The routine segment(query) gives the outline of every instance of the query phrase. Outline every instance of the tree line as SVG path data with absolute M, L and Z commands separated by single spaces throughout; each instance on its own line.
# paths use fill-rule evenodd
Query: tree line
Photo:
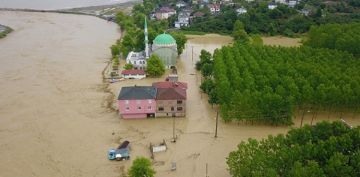
M 209 95 L 209 104 L 220 104 L 220 111 L 222 118 L 226 121 L 241 121 L 262 122 L 276 125 L 283 124 L 291 124 L 293 115 L 295 110 L 309 110 L 316 112 L 321 110 L 330 111 L 352 110 L 356 112 L 360 105 L 360 77 L 359 72 L 360 64 L 360 60 L 347 52 L 325 49 L 317 49 L 306 47 L 291 48 L 268 46 L 241 44 L 237 43 L 233 46 L 226 46 L 215 51 L 213 56 L 205 51 L 201 52 L 200 60 L 196 65 L 203 75 L 205 79 L 201 86 L 202 90 Z
M 356 56 L 360 56 L 360 23 L 352 23 L 348 24 L 328 24 L 319 26 L 315 26 L 311 28 L 308 34 L 308 39 L 304 44 L 311 47 L 320 48 L 325 48 L 341 50 L 349 52 Z
M 193 9 L 200 11 L 205 12 L 205 16 L 194 19 L 189 27 L 182 29 L 185 30 L 230 34 L 233 30 L 235 21 L 240 20 L 245 26 L 246 32 L 250 34 L 258 34 L 279 35 L 293 36 L 299 33 L 304 33 L 308 31 L 312 25 L 317 25 L 331 23 L 339 23 L 360 22 L 360 16 L 358 12 L 359 8 L 358 3 L 351 1 L 328 3 L 322 0 L 305 0 L 301 1 L 293 8 L 291 8 L 286 5 L 280 4 L 274 9 L 268 9 L 268 3 L 271 1 L 261 1 L 247 2 L 242 0 L 238 0 L 238 6 L 222 6 L 220 14 L 211 15 L 207 7 L 197 10 L 196 5 Z M 236 9 L 240 7 L 244 7 L 247 9 L 247 13 L 243 14 L 237 14 Z M 299 12 L 305 8 L 309 13 L 308 15 L 304 15 Z
M 307 125 L 302 128 L 290 130 L 286 135 L 268 136 L 268 138 L 260 140 L 250 139 L 246 142 L 242 142 L 238 145 L 237 150 L 230 153 L 227 159 L 227 163 L 229 167 L 230 174 L 234 177 L 253 177 L 257 176 L 280 177 L 353 177 L 360 176 L 360 127 L 351 128 L 341 122 L 322 122 L 312 126 Z

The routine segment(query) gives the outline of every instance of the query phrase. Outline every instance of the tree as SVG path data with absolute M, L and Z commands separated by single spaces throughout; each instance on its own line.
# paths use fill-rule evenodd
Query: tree
M 118 45 L 115 44 L 111 46 L 111 53 L 113 58 L 118 56 L 120 53 L 120 49 Z
M 238 20 L 236 20 L 234 26 L 232 36 L 233 36 L 235 41 L 237 41 L 241 43 L 247 43 L 249 41 L 249 37 L 245 30 L 244 31 L 244 27 L 243 23 Z
M 155 173 L 156 173 L 154 169 L 151 167 L 151 163 L 149 159 L 142 157 L 137 157 L 133 162 L 132 166 L 131 166 L 129 171 L 128 172 L 129 177 L 154 177 Z
M 170 34 L 173 36 L 176 41 L 177 45 L 177 49 L 178 55 L 182 54 L 183 51 L 185 47 L 186 41 L 187 43 L 187 39 L 186 37 L 183 33 L 179 32 L 171 32 Z
M 133 67 L 133 64 L 129 63 L 127 63 L 124 65 L 124 69 L 127 70 L 133 69 L 134 65 Z
M 164 74 L 165 70 L 165 67 L 161 60 L 157 55 L 153 54 L 152 54 L 148 60 L 147 62 L 147 66 L 146 71 L 149 75 L 154 77 L 158 77 Z

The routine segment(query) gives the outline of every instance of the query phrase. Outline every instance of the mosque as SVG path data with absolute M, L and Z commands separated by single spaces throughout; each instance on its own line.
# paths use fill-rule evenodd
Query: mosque
M 145 18 L 144 28 L 145 40 L 144 39 L 145 46 L 145 50 L 143 51 L 137 52 L 131 51 L 126 58 L 126 63 L 131 63 L 134 67 L 134 69 L 146 69 L 146 64 L 151 54 L 156 54 L 161 60 L 165 66 L 165 67 L 169 69 L 172 67 L 176 66 L 176 59 L 178 55 L 177 51 L 177 47 L 176 40 L 169 34 L 164 33 L 159 35 L 153 40 L 153 44 L 149 47 L 148 35 L 147 22 Z

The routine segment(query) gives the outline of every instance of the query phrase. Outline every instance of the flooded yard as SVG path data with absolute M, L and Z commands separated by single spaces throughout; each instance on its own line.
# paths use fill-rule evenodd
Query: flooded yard
M 0 40 L 0 121 L 0 176 L 22 177 L 27 176 L 79 177 L 84 176 L 117 177 L 124 173 L 136 156 L 150 157 L 149 145 L 167 141 L 169 150 L 155 154 L 154 166 L 157 177 L 192 177 L 205 176 L 207 163 L 209 176 L 225 177 L 229 175 L 225 161 L 230 151 L 234 150 L 239 142 L 251 138 L 260 139 L 270 134 L 286 133 L 290 127 L 275 127 L 262 125 L 228 124 L 219 121 L 218 138 L 214 138 L 216 118 L 216 110 L 208 104 L 206 95 L 201 93 L 199 89 L 201 77 L 194 67 L 202 48 L 210 51 L 232 42 L 230 37 L 216 35 L 190 36 L 184 52 L 178 59 L 178 71 L 180 80 L 188 83 L 186 118 L 175 118 L 177 143 L 170 143 L 173 136 L 173 118 L 162 118 L 138 120 L 122 120 L 116 112 L 106 107 L 109 100 L 113 103 L 112 107 L 116 109 L 116 98 L 122 86 L 151 85 L 152 82 L 164 80 L 165 76 L 161 78 L 148 78 L 140 80 L 128 80 L 108 85 L 103 83 L 101 74 L 110 56 L 109 46 L 121 36 L 116 25 L 93 17 L 44 13 L 0 12 L 0 18 L 4 25 L 10 26 L 15 30 L 7 37 Z M 118 146 L 124 140 L 129 140 L 131 144 L 131 161 L 108 161 L 106 152 L 109 148 Z M 353 125 L 360 125 L 358 116 L 345 115 L 347 121 Z M 324 119 L 328 120 L 327 114 L 319 115 L 315 122 Z M 304 123 L 310 123 L 311 113 L 306 113 Z M 177 163 L 177 171 L 170 171 L 172 161 Z M 300 126 L 300 119 L 296 118 L 294 127 Z M 334 120 L 337 115 L 331 115 L 329 120 Z M 108 88 L 114 97 L 107 93 Z

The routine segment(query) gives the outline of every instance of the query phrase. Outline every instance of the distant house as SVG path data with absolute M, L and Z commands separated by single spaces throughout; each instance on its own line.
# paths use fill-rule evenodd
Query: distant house
M 182 8 L 187 6 L 187 4 L 183 1 L 178 1 L 176 4 L 177 9 L 178 8 Z
M 309 16 L 311 12 L 311 11 L 307 9 L 303 9 L 298 13 L 300 13 L 305 16 Z
M 210 10 L 210 11 L 212 14 L 219 13 L 221 9 L 220 8 L 220 4 L 209 4 L 208 7 Z
M 203 12 L 197 11 L 199 12 L 195 12 L 193 15 L 193 18 L 199 17 L 203 17 L 205 14 Z
M 268 4 L 268 9 L 272 10 L 276 8 L 277 6 L 277 4 L 273 2 L 272 2 Z
M 156 102 L 155 97 L 156 99 L 157 90 L 155 87 L 147 86 L 134 86 L 132 87 L 122 87 L 118 97 L 118 104 L 119 114 L 125 119 L 135 119 L 144 118 L 155 117 Z
M 156 11 L 155 15 L 158 20 L 167 19 L 171 16 L 176 14 L 176 10 L 172 8 L 168 7 L 162 7 L 157 11 Z
M 187 99 L 186 93 L 187 85 L 186 83 L 178 82 L 158 82 L 153 84 L 154 87 L 157 88 L 156 101 L 156 117 L 182 117 L 186 115 L 186 97 Z
M 238 14 L 238 15 L 247 13 L 247 9 L 243 7 L 236 9 L 236 11 Z
M 287 0 L 275 0 L 275 3 L 284 4 L 288 3 L 285 1 Z
M 180 12 L 178 16 L 178 21 L 175 22 L 175 28 L 178 28 L 185 27 L 189 26 L 190 20 L 190 13 L 188 12 Z
M 296 0 L 289 0 L 288 2 L 288 6 L 292 8 L 294 8 L 296 6 L 297 2 Z
M 123 70 L 121 73 L 123 78 L 128 79 L 139 79 L 146 78 L 146 75 L 144 70 L 137 70 L 134 69 L 130 70 Z

